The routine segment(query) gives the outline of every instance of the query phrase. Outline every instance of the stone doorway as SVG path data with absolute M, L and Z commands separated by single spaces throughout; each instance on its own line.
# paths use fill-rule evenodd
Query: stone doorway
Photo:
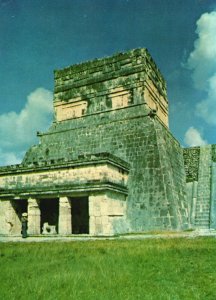
M 27 212 L 27 200 L 21 199 L 17 200 L 13 200 L 11 201 L 12 213 L 7 221 L 7 222 L 10 226 L 9 232 L 12 234 L 20 234 L 21 232 L 21 221 L 22 213 Z
M 76 198 L 71 198 L 72 216 L 72 234 L 89 234 L 89 204 L 88 197 L 78 197 Z
M 59 209 L 59 199 L 55 198 L 51 199 L 41 199 L 40 202 L 41 221 L 40 223 L 41 229 L 41 233 L 46 234 L 56 234 L 58 233 L 58 229 Z
M 22 213 L 27 212 L 27 200 L 23 199 L 19 199 L 21 200 L 12 200 L 11 203 L 13 207 L 15 212 L 16 212 L 16 214 L 20 221 L 21 221 Z

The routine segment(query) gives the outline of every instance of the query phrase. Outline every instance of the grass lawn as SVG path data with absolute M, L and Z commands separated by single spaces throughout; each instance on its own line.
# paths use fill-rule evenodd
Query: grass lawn
M 16 243 L 0 243 L 0 300 L 25 299 L 32 300 L 36 299 L 57 300 L 63 299 L 104 300 L 109 299 L 113 300 L 118 299 L 167 299 L 174 300 L 179 299 L 183 300 L 192 299 L 216 299 L 216 238 L 201 238 L 191 239 L 176 238 L 172 239 L 123 240 L 72 242 Z

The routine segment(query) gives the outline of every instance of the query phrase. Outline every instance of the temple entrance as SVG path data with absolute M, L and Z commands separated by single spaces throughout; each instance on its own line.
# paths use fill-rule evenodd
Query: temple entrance
M 19 200 L 12 200 L 11 203 L 13 207 L 15 212 L 16 212 L 16 214 L 20 221 L 21 221 L 22 213 L 27 212 L 27 200 L 21 199 Z
M 41 221 L 41 233 L 46 234 L 54 234 L 58 233 L 58 227 L 59 207 L 59 199 L 53 198 L 55 199 L 41 199 L 40 201 Z
M 8 225 L 10 226 L 9 231 L 12 234 L 20 234 L 21 232 L 21 221 L 22 213 L 27 212 L 27 200 L 21 199 L 17 200 L 10 200 L 11 206 L 13 208 L 12 213 L 7 221 Z
M 76 198 L 71 198 L 72 216 L 72 234 L 89 234 L 89 206 L 88 197 L 78 197 Z

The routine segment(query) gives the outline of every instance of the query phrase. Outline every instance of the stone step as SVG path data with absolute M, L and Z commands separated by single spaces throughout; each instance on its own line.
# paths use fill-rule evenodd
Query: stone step
M 210 212 L 209 211 L 207 212 L 196 212 L 195 217 L 204 216 L 204 218 L 208 218 L 210 216 Z
M 195 226 L 205 226 L 209 227 L 209 223 L 207 222 L 195 222 Z
M 200 216 L 204 216 L 205 218 L 209 216 L 210 214 L 210 212 L 196 212 L 198 213 L 194 216 L 196 217 Z
M 203 225 L 209 225 L 209 222 L 203 221 L 195 221 L 195 224 L 203 224 L 201 225 L 205 224 Z
M 196 216 L 195 221 L 202 221 L 209 222 L 209 218 L 197 217 Z
M 196 229 L 209 229 L 209 226 L 197 225 L 195 225 Z
M 205 217 L 201 215 L 198 216 L 197 217 L 196 215 L 195 220 L 204 220 L 209 221 L 210 218 L 209 217 Z
M 209 217 L 205 217 L 202 215 L 198 215 L 200 216 L 196 216 L 195 219 L 196 220 L 207 220 L 205 221 L 209 220 Z
M 197 227 L 198 226 L 202 227 L 209 228 L 209 223 L 204 223 L 206 222 L 202 223 L 203 222 L 198 222 L 196 223 L 195 221 L 195 226 Z
M 207 222 L 204 220 L 198 220 L 200 221 L 196 220 L 195 219 L 195 224 L 206 224 L 206 225 L 210 223 L 208 222 Z
M 194 223 L 197 228 L 204 228 L 208 229 L 210 224 L 210 192 L 209 194 L 210 188 L 210 181 L 211 175 L 210 164 L 212 157 L 212 150 L 211 146 L 206 146 L 208 147 L 201 148 L 200 151 L 199 169 L 198 174 L 199 181 L 198 188 L 198 194 L 195 212 L 195 219 Z

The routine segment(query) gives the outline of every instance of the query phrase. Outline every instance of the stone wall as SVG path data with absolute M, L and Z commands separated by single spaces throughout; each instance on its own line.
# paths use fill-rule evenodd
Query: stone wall
M 90 195 L 89 200 L 90 229 L 90 235 L 111 235 L 128 232 L 128 226 L 126 216 L 126 205 L 125 196 L 118 193 L 111 192 L 107 192 L 105 195 L 101 193 L 94 193 Z
M 149 108 L 144 105 L 138 105 L 116 110 L 111 113 L 107 112 L 66 121 L 53 124 L 47 133 L 40 137 L 41 141 L 39 145 L 31 148 L 24 159 L 23 164 L 32 164 L 44 159 L 48 161 L 62 158 L 67 159 L 75 159 L 80 155 L 84 155 L 88 153 L 108 152 L 113 154 L 128 162 L 131 166 L 128 183 L 129 194 L 128 199 L 127 215 L 131 223 L 131 231 L 135 231 L 164 228 L 184 228 L 187 224 L 185 217 L 187 209 L 184 204 L 185 198 L 185 186 L 181 183 L 185 180 L 184 173 L 182 151 L 179 145 L 176 141 L 158 119 L 152 119 L 149 115 Z
M 173 228 L 187 228 L 188 224 L 188 205 L 186 196 L 185 181 L 185 174 L 183 156 L 183 152 L 181 147 L 177 140 L 173 137 L 171 133 L 159 123 L 155 122 L 156 135 L 157 141 L 158 150 L 160 161 L 160 168 L 162 175 L 162 184 L 164 187 L 165 196 L 165 200 L 160 202 L 160 218 L 163 217 L 163 221 L 164 227 Z
M 52 164 L 44 164 L 40 162 L 33 165 L 21 165 L 4 167 L 0 168 L 0 235 L 20 235 L 21 227 L 21 217 L 23 212 L 28 212 L 28 235 L 38 235 L 45 232 L 42 228 L 46 225 L 53 227 L 53 233 L 59 232 L 59 234 L 64 235 L 75 233 L 80 230 L 78 226 L 85 226 L 77 221 L 81 219 L 86 225 L 86 230 L 92 235 L 112 235 L 118 233 L 125 233 L 128 229 L 126 214 L 127 182 L 129 165 L 121 159 L 107 153 L 81 156 L 76 160 L 64 162 L 60 160 L 54 160 Z M 76 209 L 78 203 L 85 203 L 85 221 L 79 214 L 81 208 Z M 81 202 L 84 197 L 86 202 Z
M 21 234 L 21 214 L 18 214 L 17 210 L 16 212 L 16 207 L 15 202 L 8 200 L 0 200 L 0 235 L 16 235 Z
M 71 161 L 63 162 L 59 159 L 53 160 L 53 164 L 47 164 L 39 163 L 33 167 L 30 165 L 26 166 L 22 165 L 4 167 L 0 168 L 0 198 L 23 198 L 28 199 L 30 195 L 38 197 L 44 197 L 44 195 L 57 195 L 61 194 L 86 191 L 87 192 L 92 189 L 102 189 L 106 186 L 114 190 L 118 189 L 127 194 L 127 188 L 128 172 L 129 164 L 107 153 L 98 153 L 100 154 L 80 156 L 79 159 Z
M 130 167 L 128 182 L 128 196 L 126 205 L 122 209 L 126 214 L 127 223 L 122 216 L 108 217 L 101 214 L 101 221 L 111 231 L 139 231 L 155 229 L 181 229 L 187 227 L 188 219 L 188 209 L 186 200 L 185 175 L 182 150 L 179 144 L 168 131 L 168 102 L 166 92 L 166 84 L 156 65 L 146 49 L 137 49 L 126 53 L 115 55 L 109 58 L 101 59 L 69 67 L 55 72 L 54 108 L 55 112 L 54 122 L 46 133 L 38 133 L 40 140 L 39 144 L 30 148 L 24 158 L 21 166 L 26 168 L 49 165 L 62 162 L 73 161 L 90 154 L 96 155 L 104 152 L 109 153 L 128 163 Z M 108 197 L 113 205 L 112 195 Z M 89 173 L 89 178 L 96 175 Z M 100 232 L 99 227 L 95 231 Z M 120 207 L 116 207 L 117 212 Z
M 198 179 L 199 160 L 200 156 L 200 147 L 194 147 L 190 148 L 184 148 L 183 151 L 184 160 L 186 176 L 186 181 L 189 182 L 197 181 Z
M 206 146 L 189 148 L 184 150 L 184 157 L 186 173 L 187 189 L 188 198 L 188 202 L 190 209 L 190 219 L 191 227 L 201 229 L 207 229 L 211 227 L 216 227 L 216 226 L 212 224 L 216 224 L 216 217 L 214 212 L 213 212 L 215 204 L 214 203 L 214 191 L 215 187 L 214 178 L 214 163 L 213 163 L 215 156 L 215 145 L 208 145 Z
M 20 170 L 19 174 L 5 174 L 3 177 L 0 172 L 0 180 L 1 192 L 9 193 L 11 192 L 20 193 L 24 192 L 26 193 L 34 191 L 42 192 L 43 191 L 61 189 L 63 190 L 66 187 L 70 188 L 73 186 L 79 185 L 80 187 L 86 184 L 93 182 L 99 182 L 119 184 L 126 187 L 128 174 L 122 170 L 122 172 L 119 172 L 119 168 L 115 166 L 107 164 L 99 164 L 83 166 L 70 167 L 69 163 L 67 166 L 59 166 L 55 168 L 51 169 L 46 168 L 45 170 L 37 169 L 34 170 L 30 169 Z
M 166 93 L 166 84 L 161 74 L 153 60 L 146 49 L 138 49 L 115 55 L 109 58 L 95 60 L 85 63 L 69 67 L 62 70 L 55 71 L 55 79 L 54 102 L 55 115 L 56 121 L 61 121 L 103 111 L 115 109 L 145 102 L 149 108 L 156 110 L 161 121 L 168 127 L 168 103 Z

